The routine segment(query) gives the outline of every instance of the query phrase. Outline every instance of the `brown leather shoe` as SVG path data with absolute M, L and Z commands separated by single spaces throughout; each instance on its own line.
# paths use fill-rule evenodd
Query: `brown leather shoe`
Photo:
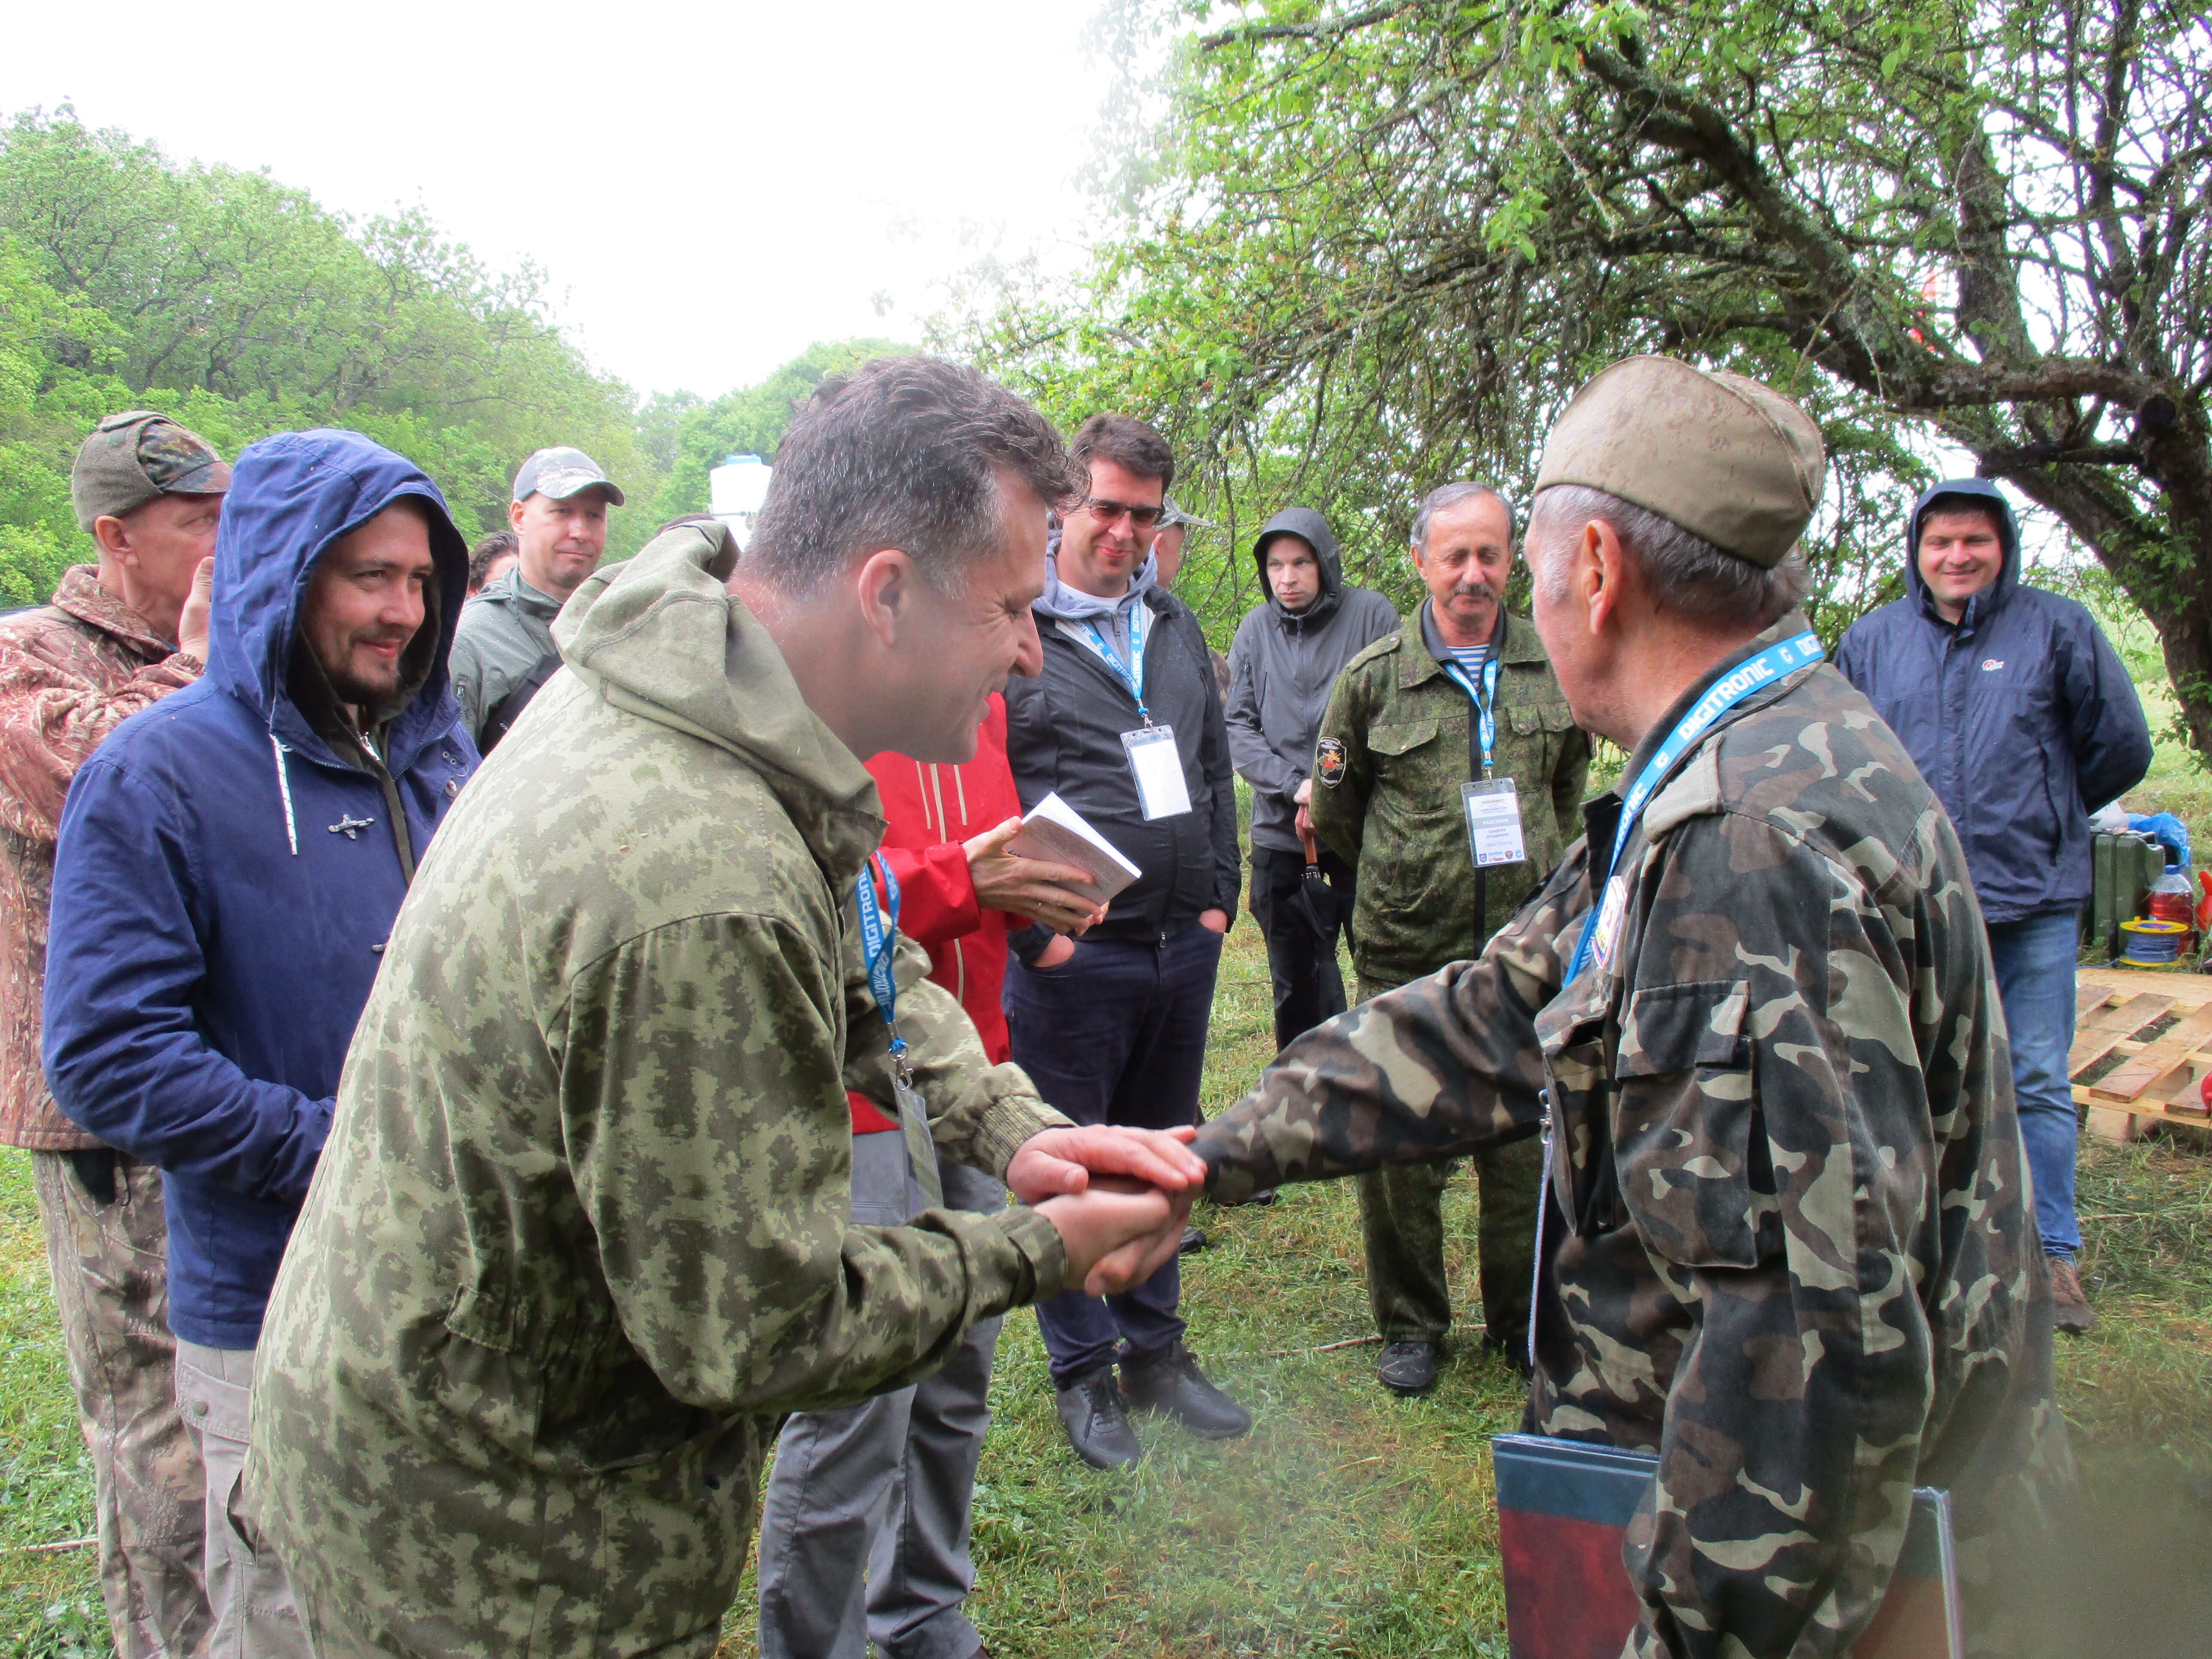
M 2054 1255 L 2045 1257 L 2057 1324 L 2058 1329 L 2076 1334 L 2086 1334 L 2094 1328 L 2095 1319 L 2072 1261 Z

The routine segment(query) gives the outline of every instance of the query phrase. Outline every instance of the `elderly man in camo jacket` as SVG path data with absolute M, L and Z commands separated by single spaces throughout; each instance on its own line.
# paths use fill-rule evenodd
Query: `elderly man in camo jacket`
M 210 559 L 231 468 L 204 438 L 155 411 L 137 410 L 106 416 L 85 440 L 72 467 L 71 494 L 79 523 L 97 547 L 97 562 L 68 568 L 48 603 L 0 622 L 0 1142 L 30 1152 L 74 1394 L 93 1462 L 102 1589 L 122 1659 L 198 1653 L 210 1617 L 203 1585 L 203 1465 L 174 1401 L 174 1340 L 167 1325 L 167 1229 L 159 1170 L 106 1146 L 58 1112 L 47 1089 L 40 1053 L 48 910 L 62 805 L 78 768 L 124 720 L 199 678 L 207 654 Z
M 1644 1613 L 1627 1650 L 1642 1656 L 1842 1656 L 1873 1617 L 1900 1552 L 1914 1486 L 1948 1486 L 1968 1544 L 2037 1511 L 2035 1472 L 2066 1456 L 2049 1395 L 2050 1308 L 2028 1198 L 1999 1003 L 1964 857 L 1949 821 L 1890 731 L 1820 654 L 1795 606 L 1806 577 L 1793 546 L 1817 501 L 1825 461 L 1817 432 L 1796 404 L 1741 377 L 1643 356 L 1606 370 L 1566 410 L 1546 448 L 1528 538 L 1537 626 L 1577 720 L 1632 751 L 1621 787 L 1584 808 L 1586 836 L 1486 952 L 1343 1014 L 1287 1048 L 1243 1102 L 1202 1130 L 1197 1145 L 1221 1194 L 1468 1152 L 1549 1130 L 1530 1415 L 1539 1433 L 1656 1450 L 1659 1476 L 1626 1551 Z

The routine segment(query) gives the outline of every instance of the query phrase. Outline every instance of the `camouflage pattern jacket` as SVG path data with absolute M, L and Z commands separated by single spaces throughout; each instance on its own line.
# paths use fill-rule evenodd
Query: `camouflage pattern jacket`
M 927 1376 L 977 1321 L 1059 1288 L 1066 1258 L 1051 1223 L 1027 1208 L 985 1216 L 933 1210 L 901 1229 L 849 1225 L 849 1084 L 882 1069 L 887 1043 L 860 957 L 854 886 L 884 826 L 869 774 L 806 707 L 767 632 L 704 567 L 726 547 L 722 527 L 684 526 L 589 580 L 562 614 L 563 670 L 549 682 L 457 803 L 416 878 L 353 1042 L 328 1145 L 275 1290 L 257 1368 L 251 1493 L 313 1624 L 338 1650 L 426 1656 L 710 1655 L 748 1549 L 763 1454 L 781 1413 L 847 1402 Z M 997 1176 L 1030 1134 L 1060 1122 L 1016 1067 L 989 1066 L 956 999 L 927 980 L 927 956 L 900 940 L 898 1013 L 943 1151 Z
M 204 665 L 157 636 L 137 612 L 99 585 L 95 567 L 82 564 L 66 571 L 48 605 L 0 622 L 0 1143 L 44 1152 L 90 1149 L 101 1143 L 57 1110 L 47 1089 L 40 1056 L 40 1023 L 49 907 L 58 826 L 70 784 L 80 765 L 123 720 L 198 679 Z
M 1197 1143 L 1221 1194 L 1457 1153 L 1530 1132 L 1550 1101 L 1559 1126 L 1547 1213 L 1532 1416 L 1538 1432 L 1657 1450 L 1661 1474 L 1627 1551 L 1645 1609 L 1631 1654 L 1774 1658 L 1842 1655 L 1873 1613 L 1898 1556 L 1915 1484 L 1952 1488 L 1966 1533 L 2026 1508 L 2033 1452 L 2064 1455 L 2049 1394 L 2050 1324 L 1997 995 L 1963 854 L 1949 822 L 1890 732 L 1840 675 L 1823 664 L 1790 674 L 1741 702 L 1680 764 L 1621 851 L 1613 937 L 1572 984 L 1561 982 L 1591 900 L 1588 847 L 1611 848 L 1620 800 L 1607 793 L 1585 809 L 1588 836 L 1484 953 L 1339 1016 L 1285 1050 L 1248 1098 L 1202 1129 Z M 1735 663 L 1806 625 L 1794 615 L 1713 671 L 1657 725 L 1623 775 L 1631 779 L 1694 701 Z
M 1397 630 L 1352 659 L 1337 681 L 1320 728 L 1310 813 L 1321 838 L 1355 866 L 1358 882 L 1352 929 L 1355 969 L 1365 981 L 1396 985 L 1474 954 L 1557 865 L 1575 835 L 1592 750 L 1575 722 L 1531 623 L 1505 616 L 1496 701 L 1493 774 L 1516 781 L 1528 860 L 1478 872 L 1472 864 L 1461 786 L 1481 776 L 1470 698 L 1443 670 L 1425 633 L 1428 601 Z

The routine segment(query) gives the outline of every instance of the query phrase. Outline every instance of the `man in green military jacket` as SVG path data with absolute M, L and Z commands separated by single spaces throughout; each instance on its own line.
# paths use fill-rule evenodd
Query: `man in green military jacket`
M 1320 728 L 1309 807 L 1314 829 L 1357 869 L 1358 896 L 1350 933 L 1361 1001 L 1476 954 L 1556 865 L 1576 834 L 1590 756 L 1531 625 L 1506 613 L 1502 601 L 1513 557 L 1511 511 L 1497 491 L 1477 483 L 1453 483 L 1431 492 L 1415 517 L 1411 556 L 1430 593 L 1414 617 L 1352 660 L 1339 678 Z M 1391 1164 L 1358 1178 L 1370 1304 L 1384 1342 L 1377 1379 L 1397 1394 L 1419 1395 L 1431 1387 L 1451 1315 L 1440 1211 L 1451 1163 Z M 1488 1148 L 1474 1155 L 1478 1186 L 1478 1247 L 1486 1346 L 1519 1362 L 1525 1350 L 1540 1157 L 1533 1140 Z M 1507 780 L 1521 844 L 1489 848 L 1478 865 L 1465 786 Z M 1504 791 L 1473 798 L 1497 811 Z
M 1529 1417 L 1538 1433 L 1653 1451 L 1657 1475 L 1623 1547 L 1642 1610 L 1627 1659 L 1842 1659 L 1869 1626 L 1899 1560 L 1916 1485 L 1950 1491 L 1966 1579 L 2021 1553 L 2024 1538 L 2066 1455 L 2051 1390 L 2051 1310 L 2013 1097 L 2002 1008 L 1965 854 L 1948 818 L 1894 735 L 1821 653 L 1796 605 L 1808 579 L 1796 542 L 1820 496 L 1826 460 L 1816 428 L 1794 403 L 1742 376 L 1639 356 L 1601 374 L 1562 413 L 1540 464 L 1528 538 L 1537 629 L 1577 719 L 1631 752 L 1620 785 L 1583 807 L 1585 837 L 1482 954 L 1347 1012 L 1290 1045 L 1244 1101 L 1206 1124 L 1196 1141 L 1219 1194 L 1472 1151 L 1547 1123 L 1550 1145 Z M 1969 1635 L 1985 1641 L 2005 1600 L 1969 1590 Z
M 682 526 L 581 586 L 554 627 L 565 660 L 453 810 L 396 922 L 348 1059 L 329 1145 L 275 1286 L 255 1383 L 251 1499 L 323 1656 L 709 1656 L 744 1562 L 764 1451 L 783 1413 L 839 1405 L 926 1376 L 981 1320 L 1077 1283 L 1115 1291 L 1172 1255 L 1188 1200 L 1086 1186 L 1092 1169 L 1180 1189 L 1200 1168 L 1169 1137 L 1066 1126 L 1012 1066 L 988 1066 L 972 1026 L 913 942 L 879 933 L 865 866 L 884 827 L 864 757 L 893 748 L 928 761 L 966 758 L 991 693 L 1039 662 L 1030 604 L 1042 589 L 1046 512 L 1073 483 L 1060 440 L 1033 408 L 969 370 L 915 357 L 879 360 L 825 385 L 789 428 L 756 537 L 742 567 L 722 526 Z M 850 1224 L 848 1085 L 890 1099 L 893 1072 L 910 1140 L 1002 1178 L 1029 1206 L 983 1216 L 929 1206 L 902 1228 Z M 909 1180 L 927 1195 L 935 1161 L 915 1158 Z

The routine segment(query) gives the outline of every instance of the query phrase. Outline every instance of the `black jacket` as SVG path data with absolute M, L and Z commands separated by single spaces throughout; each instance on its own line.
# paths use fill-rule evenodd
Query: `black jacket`
M 1292 507 L 1278 514 L 1262 528 L 1252 550 L 1266 599 L 1242 619 L 1229 653 L 1232 681 L 1225 712 L 1231 756 L 1237 770 L 1252 787 L 1252 842 L 1255 846 L 1296 852 L 1294 791 L 1310 773 L 1318 729 L 1340 669 L 1370 644 L 1395 632 L 1401 621 L 1390 603 L 1378 592 L 1344 585 L 1336 540 L 1322 515 L 1309 508 Z M 1271 596 L 1265 564 L 1268 544 L 1285 532 L 1303 538 L 1315 549 L 1322 578 L 1320 593 L 1304 611 L 1289 611 Z
M 1834 662 L 1893 730 L 1955 823 L 1986 921 L 1999 924 L 2081 907 L 2092 884 L 2087 814 L 2136 785 L 2146 775 L 2153 752 L 2146 720 L 2126 670 L 2088 612 L 2074 600 L 2020 583 L 2017 524 L 2002 493 L 1982 479 L 1946 481 L 1919 498 L 1907 526 L 1906 595 L 1855 623 L 1841 641 Z M 1937 496 L 1986 497 L 1996 512 L 2005 556 L 1998 581 L 1967 603 L 1955 627 L 1942 619 L 1919 573 L 1915 555 L 1921 521 Z
M 1130 690 L 1103 662 L 1063 631 L 1054 604 L 1057 585 L 1035 607 L 1044 665 L 1037 679 L 1014 678 L 1006 690 L 1008 757 L 1024 811 L 1056 791 L 1143 872 L 1112 901 L 1108 919 L 1085 938 L 1154 942 L 1184 931 L 1208 908 L 1234 914 L 1242 884 L 1232 772 L 1221 702 L 1206 642 L 1192 611 L 1173 595 L 1147 586 L 1139 597 L 1151 614 L 1152 632 L 1146 650 L 1146 697 L 1153 721 L 1173 727 L 1193 810 L 1188 814 L 1147 822 L 1143 818 L 1121 734 L 1141 726 Z M 1033 961 L 1051 935 L 1034 925 L 1012 935 L 1012 946 L 1024 963 Z

